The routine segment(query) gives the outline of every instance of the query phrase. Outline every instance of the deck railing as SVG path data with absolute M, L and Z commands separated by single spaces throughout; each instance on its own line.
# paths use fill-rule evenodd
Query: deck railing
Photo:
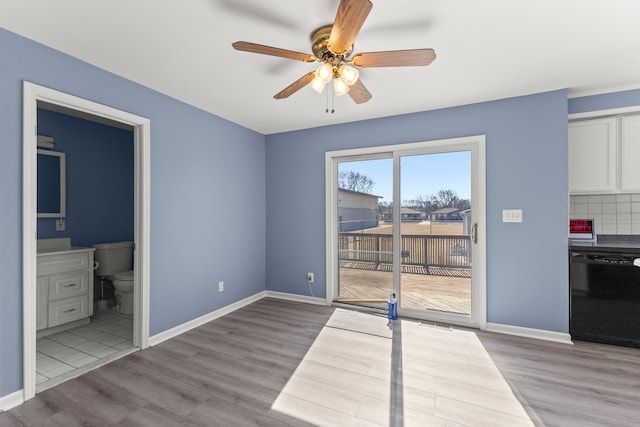
M 437 267 L 452 267 L 469 268 L 471 264 L 471 253 L 470 236 L 466 235 L 402 235 L 401 261 L 402 265 L 420 265 L 426 268 L 430 266 Z M 339 232 L 339 261 L 349 261 L 372 262 L 377 266 L 384 263 L 389 264 L 393 263 L 392 235 L 387 234 Z

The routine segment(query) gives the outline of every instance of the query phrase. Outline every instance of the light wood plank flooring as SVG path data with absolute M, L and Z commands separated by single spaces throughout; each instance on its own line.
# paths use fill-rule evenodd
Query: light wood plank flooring
M 403 319 L 388 324 L 385 317 L 351 310 L 270 299 L 265 299 L 149 349 L 130 355 L 46 391 L 22 405 L 0 415 L 0 426 L 385 426 L 529 426 L 637 426 L 640 418 L 640 350 L 580 342 L 573 346 L 457 328 L 441 327 Z

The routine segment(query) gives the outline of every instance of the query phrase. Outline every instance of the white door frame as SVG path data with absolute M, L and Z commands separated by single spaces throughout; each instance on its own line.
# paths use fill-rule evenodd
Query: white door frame
M 414 154 L 425 154 L 425 151 L 439 152 L 471 150 L 471 193 L 473 198 L 472 223 L 477 224 L 477 243 L 473 243 L 473 277 L 472 312 L 471 316 L 448 313 L 440 315 L 436 312 L 428 312 L 429 320 L 450 323 L 482 329 L 486 329 L 486 184 L 486 138 L 484 135 L 392 145 L 331 151 L 325 153 L 325 181 L 326 254 L 326 302 L 329 306 L 338 295 L 338 287 L 337 226 L 338 222 L 337 193 L 338 161 L 354 156 L 354 160 L 362 160 L 378 158 L 382 155 L 387 158 L 394 158 L 394 201 L 399 199 L 400 187 L 399 157 Z M 394 218 L 400 218 L 400 204 L 394 202 Z M 394 247 L 400 247 L 400 235 L 398 231 L 394 236 Z M 394 250 L 394 265 L 399 264 L 399 255 Z M 399 269 L 395 267 L 394 272 L 396 276 L 400 275 Z M 399 277 L 394 277 L 394 282 L 398 281 Z
M 142 348 L 148 347 L 149 335 L 149 249 L 150 169 L 150 120 L 145 118 L 25 81 L 23 87 L 23 271 L 23 397 L 25 401 L 35 396 L 36 386 L 36 328 L 37 226 L 37 102 L 44 102 L 132 126 L 134 130 L 134 236 L 136 247 L 134 254 L 135 281 L 138 285 L 134 291 L 134 318 L 133 345 Z

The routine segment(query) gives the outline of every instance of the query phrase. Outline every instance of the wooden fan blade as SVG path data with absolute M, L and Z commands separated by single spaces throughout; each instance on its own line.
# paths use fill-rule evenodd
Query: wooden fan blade
M 282 99 L 288 97 L 299 90 L 303 87 L 311 82 L 315 76 L 315 71 L 311 71 L 303 76 L 274 96 L 275 99 Z
M 372 95 L 364 85 L 360 79 L 355 82 L 351 87 L 348 93 L 353 100 L 357 104 L 361 104 L 366 102 L 372 98 Z
M 354 65 L 361 67 L 384 67 L 407 66 L 425 66 L 430 64 L 436 57 L 434 49 L 415 49 L 413 50 L 404 50 L 392 51 L 359 53 L 353 56 L 352 61 Z
M 336 54 L 342 54 L 349 51 L 355 39 L 373 6 L 370 0 L 341 0 L 337 12 L 329 39 L 328 46 L 331 51 Z
M 317 60 L 314 55 L 278 48 L 264 45 L 243 41 L 237 41 L 231 45 L 237 50 L 261 54 L 308 62 L 313 62 Z

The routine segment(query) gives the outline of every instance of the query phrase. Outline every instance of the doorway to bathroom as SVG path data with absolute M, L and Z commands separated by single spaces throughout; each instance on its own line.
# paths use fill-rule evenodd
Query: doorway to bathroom
M 53 90 L 24 82 L 23 211 L 23 318 L 24 400 L 30 399 L 38 392 L 138 349 L 147 347 L 149 334 L 149 161 L 150 123 L 147 119 Z M 75 121 L 68 127 L 73 134 L 83 124 L 93 125 L 121 142 L 112 146 L 100 145 L 89 134 L 79 138 L 88 140 L 78 145 L 83 147 L 66 158 L 68 163 L 74 157 L 76 168 L 66 169 L 70 179 L 78 170 L 78 160 L 94 157 L 94 166 L 83 165 L 79 167 L 97 173 L 102 170 L 103 177 L 96 176 L 94 184 L 87 182 L 71 184 L 68 179 L 66 205 L 76 203 L 75 208 L 53 218 L 44 218 L 36 213 L 42 201 L 38 198 L 39 176 L 36 152 L 44 144 L 55 144 L 55 138 L 38 138 L 38 122 L 46 116 L 49 121 L 57 119 Z M 126 269 L 133 268 L 133 302 L 128 310 L 114 309 L 119 301 L 115 299 L 110 280 L 98 277 L 94 286 L 92 244 L 118 240 L 131 240 L 132 262 Z M 53 274 L 44 280 L 38 267 L 42 259 L 41 246 L 49 244 L 64 245 L 86 247 L 87 272 L 77 280 L 78 272 Z M 94 193 L 105 193 L 98 183 L 111 180 L 116 188 L 108 199 L 111 206 L 100 206 L 100 198 Z M 92 209 L 102 209 L 96 224 L 88 220 Z M 42 306 L 52 310 L 47 317 L 52 322 L 43 326 Z M 66 134 L 59 146 L 61 152 L 71 136 Z M 87 206 L 77 209 L 78 198 L 85 198 Z M 60 290 L 60 294 L 52 294 L 51 289 Z M 114 165 L 114 159 L 126 159 Z M 69 290 L 71 298 L 62 295 Z M 84 156 L 78 153 L 82 150 L 86 151 Z M 74 235 L 71 227 L 77 227 Z M 69 323 L 63 320 L 69 315 Z M 75 320 L 76 312 L 81 319 Z

